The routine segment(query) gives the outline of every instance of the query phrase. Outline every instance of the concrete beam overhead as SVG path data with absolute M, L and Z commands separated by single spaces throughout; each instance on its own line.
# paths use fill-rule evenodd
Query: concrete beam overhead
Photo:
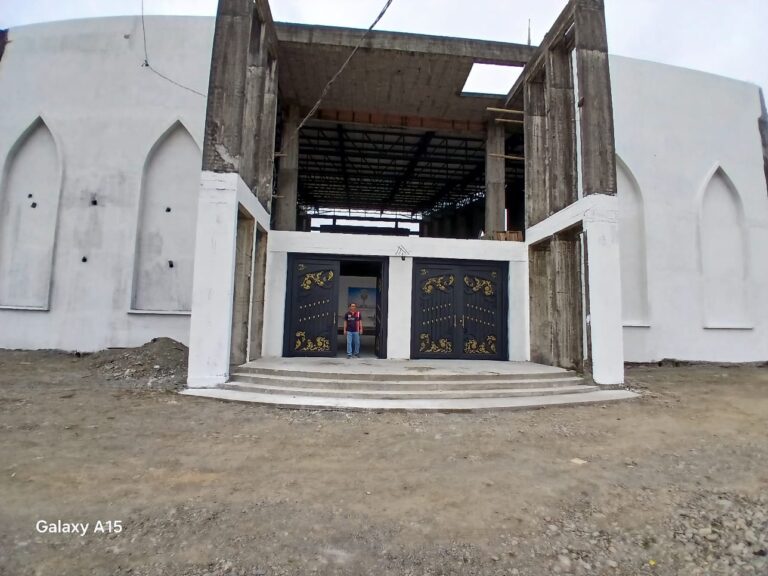
M 527 45 L 481 40 L 384 31 L 372 31 L 362 46 L 367 50 L 394 51 L 425 54 L 467 59 L 478 63 L 519 66 L 525 65 L 537 48 Z M 297 24 L 278 22 L 275 25 L 278 41 L 282 43 L 293 43 L 354 48 L 365 31 L 360 29 Z

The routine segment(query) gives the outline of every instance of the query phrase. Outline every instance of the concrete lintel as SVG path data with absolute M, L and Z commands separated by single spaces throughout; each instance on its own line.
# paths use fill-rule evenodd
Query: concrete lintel
M 544 220 L 526 230 L 526 242 L 529 246 L 534 245 L 553 236 L 559 232 L 574 227 L 580 223 L 593 222 L 601 222 L 616 223 L 618 219 L 618 205 L 615 195 L 593 194 L 582 198 L 566 207 Z
M 226 176 L 233 180 L 236 180 L 237 201 L 242 207 L 257 223 L 261 229 L 268 232 L 270 229 L 270 216 L 263 205 L 255 196 L 239 175 L 235 174 L 222 174 L 218 176 Z
M 536 51 L 535 47 L 525 45 L 481 40 L 384 31 L 372 31 L 363 44 L 363 48 L 370 50 L 394 51 L 468 59 L 478 63 L 517 66 L 524 66 Z M 278 42 L 285 43 L 312 44 L 345 48 L 352 48 L 357 45 L 361 36 L 365 31 L 361 29 L 297 24 L 277 22 L 275 26 Z

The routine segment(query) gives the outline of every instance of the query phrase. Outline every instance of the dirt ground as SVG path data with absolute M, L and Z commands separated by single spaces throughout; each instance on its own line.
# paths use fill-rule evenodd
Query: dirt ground
M 640 399 L 610 404 L 530 411 L 471 414 L 425 414 L 293 411 L 180 396 L 172 390 L 183 380 L 183 346 L 164 340 L 134 352 L 114 351 L 83 357 L 51 352 L 0 352 L 0 575 L 45 575 L 294 575 L 315 574 L 376 575 L 529 575 L 568 574 L 625 575 L 768 574 L 768 370 L 764 367 L 673 366 L 629 368 L 628 380 L 644 393 Z M 86 535 L 40 533 L 35 526 L 39 521 L 90 524 Z

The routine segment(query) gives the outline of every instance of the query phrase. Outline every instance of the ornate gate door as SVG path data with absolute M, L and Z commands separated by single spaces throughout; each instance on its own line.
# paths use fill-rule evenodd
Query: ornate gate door
M 286 310 L 286 335 L 285 356 L 336 356 L 338 346 L 337 339 L 338 282 L 340 274 L 340 261 L 296 257 L 289 259 L 289 286 Z
M 460 357 L 469 359 L 506 360 L 506 295 L 507 287 L 506 268 L 500 264 L 469 264 L 461 268 L 461 347 Z
M 506 360 L 506 309 L 507 269 L 503 263 L 467 262 L 448 262 L 415 260 L 412 311 L 412 335 L 411 358 L 477 359 Z

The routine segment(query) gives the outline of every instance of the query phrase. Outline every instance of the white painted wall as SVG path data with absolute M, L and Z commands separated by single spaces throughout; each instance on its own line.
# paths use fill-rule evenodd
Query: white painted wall
M 263 356 L 282 357 L 287 271 L 287 257 L 288 253 L 350 255 L 350 246 L 355 246 L 355 256 L 389 256 L 388 326 L 387 353 L 389 358 L 406 359 L 410 357 L 411 320 L 411 295 L 413 258 L 433 258 L 504 261 L 509 265 L 508 299 L 509 303 L 509 360 L 525 360 L 529 359 L 527 249 L 525 243 L 482 240 L 464 240 L 429 238 L 271 231 L 268 242 L 267 279 L 265 299 L 268 304 L 265 311 Z M 403 251 L 409 255 L 404 258 L 394 255 Z
M 610 57 L 617 152 L 637 183 L 644 204 L 648 302 L 647 327 L 624 325 L 624 352 L 627 361 L 655 361 L 665 358 L 735 362 L 768 360 L 768 256 L 768 200 L 757 121 L 761 111 L 758 88 L 754 85 L 704 73 L 619 57 Z M 726 180 L 736 192 L 744 214 L 740 230 L 734 205 L 729 201 Z M 702 249 L 716 266 L 712 269 L 702 261 Z M 737 248 L 743 236 L 743 265 Z M 704 193 L 714 185 L 716 198 Z M 634 287 L 624 285 L 624 291 L 634 292 Z M 622 258 L 633 252 L 631 247 Z
M 56 143 L 44 121 L 38 117 L 18 140 L 8 156 L 0 178 L 0 307 L 48 310 L 54 250 L 59 209 L 62 173 Z
M 50 23 L 11 29 L 0 69 L 0 165 L 5 166 L 15 143 L 38 117 L 43 118 L 55 141 L 60 162 L 61 181 L 58 227 L 44 227 L 46 249 L 53 251 L 53 231 L 56 237 L 51 278 L 48 311 L 0 310 L 0 348 L 49 348 L 90 351 L 112 346 L 136 346 L 161 335 L 188 342 L 189 314 L 130 314 L 131 296 L 142 173 L 148 155 L 159 136 L 179 120 L 200 149 L 202 144 L 206 99 L 163 80 L 141 64 L 144 60 L 140 17 L 123 17 Z M 207 88 L 213 29 L 212 18 L 176 17 L 146 17 L 148 51 L 153 66 L 182 83 L 204 93 Z M 197 194 L 199 174 L 185 176 L 195 187 L 183 193 Z M 36 169 L 41 177 L 57 172 L 49 163 Z M 35 286 L 43 286 L 45 271 L 33 273 Z M 10 248 L 4 236 L 0 250 L 21 251 L 23 243 Z M 0 268 L 4 281 L 8 282 L 9 268 Z M 194 229 L 194 223 L 180 221 L 177 225 Z M 186 248 L 191 261 L 192 247 L 189 242 Z M 44 299 L 35 292 L 34 304 Z M 30 187 L 39 187 L 30 179 Z
M 144 170 L 137 233 L 132 309 L 136 311 L 191 311 L 195 234 L 199 189 L 199 171 L 201 160 L 201 151 L 189 133 L 178 121 L 162 135 L 149 154 Z

